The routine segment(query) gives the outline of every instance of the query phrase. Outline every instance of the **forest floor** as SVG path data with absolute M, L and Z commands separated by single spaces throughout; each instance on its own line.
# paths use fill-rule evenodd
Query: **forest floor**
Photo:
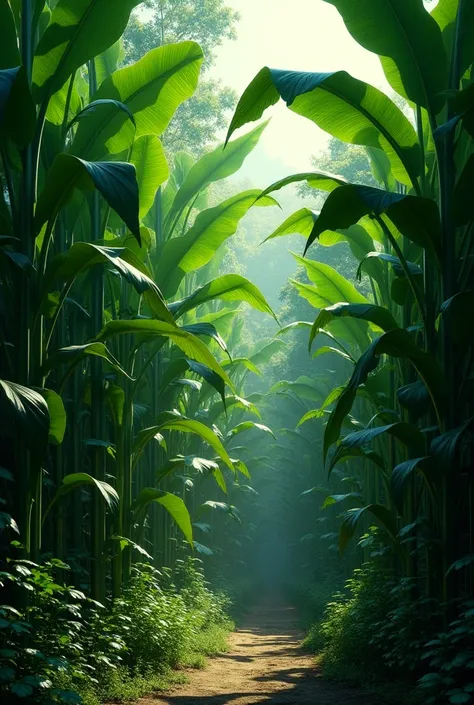
M 166 694 L 161 694 L 141 699 L 139 705 L 259 705 L 370 705 L 366 697 L 350 689 L 322 680 L 315 663 L 314 656 L 305 653 L 300 645 L 303 634 L 298 627 L 296 610 L 281 601 L 274 601 L 257 607 L 245 617 L 239 629 L 230 636 L 228 652 L 212 659 L 205 670 L 191 672 L 189 685 L 175 689 Z

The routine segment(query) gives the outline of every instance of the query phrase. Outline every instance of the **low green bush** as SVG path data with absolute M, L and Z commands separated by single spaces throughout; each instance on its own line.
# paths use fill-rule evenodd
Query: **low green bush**
M 205 664 L 205 657 L 226 649 L 226 638 L 233 625 L 228 616 L 229 600 L 224 594 L 213 592 L 204 577 L 200 561 L 188 558 L 179 562 L 174 574 L 167 570 L 159 571 L 147 564 L 134 566 L 132 579 L 120 598 L 104 606 L 88 598 L 80 591 L 60 581 L 58 575 L 68 575 L 68 566 L 57 560 L 50 560 L 40 565 L 24 561 L 11 562 L 1 577 L 2 582 L 13 588 L 19 604 L 28 605 L 22 609 L 4 606 L 0 610 L 0 699 L 3 705 L 17 705 L 22 702 L 33 702 L 43 705 L 52 705 L 56 703 L 94 705 L 107 701 L 135 700 L 145 693 L 162 689 L 178 678 L 172 669 L 180 664 L 201 667 Z

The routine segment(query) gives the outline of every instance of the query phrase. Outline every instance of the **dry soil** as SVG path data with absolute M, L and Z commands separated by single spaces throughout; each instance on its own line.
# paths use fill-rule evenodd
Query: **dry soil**
M 175 689 L 164 695 L 151 696 L 140 701 L 140 705 L 254 705 L 258 704 L 279 705 L 371 705 L 367 699 L 359 693 L 324 681 L 320 677 L 313 658 L 302 651 L 300 644 L 302 635 L 297 626 L 295 610 L 280 602 L 272 601 L 253 610 L 246 618 L 240 629 L 230 636 L 230 652 L 211 659 L 207 669 L 190 673 L 190 684 Z

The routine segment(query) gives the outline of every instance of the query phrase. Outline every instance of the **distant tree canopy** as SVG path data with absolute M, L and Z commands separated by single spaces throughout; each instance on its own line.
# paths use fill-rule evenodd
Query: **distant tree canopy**
M 147 0 L 141 10 L 132 16 L 124 37 L 128 61 L 136 61 L 148 51 L 160 45 L 187 40 L 198 41 L 205 53 L 204 72 L 213 65 L 215 58 L 215 50 L 226 40 L 236 40 L 236 26 L 240 16 L 222 0 Z M 217 132 L 227 125 L 227 112 L 235 106 L 237 96 L 231 88 L 224 86 L 217 80 L 208 78 L 200 81 L 196 95 L 179 109 L 163 140 L 168 151 L 173 152 L 183 149 L 198 157 L 215 142 Z

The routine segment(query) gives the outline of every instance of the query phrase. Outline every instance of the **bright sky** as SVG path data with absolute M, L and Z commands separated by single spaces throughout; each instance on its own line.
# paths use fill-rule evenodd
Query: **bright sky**
M 238 26 L 238 41 L 228 42 L 220 48 L 212 74 L 235 89 L 240 95 L 261 68 L 266 65 L 272 68 L 325 72 L 345 69 L 356 77 L 384 89 L 388 87 L 377 57 L 359 46 L 348 33 L 336 9 L 322 0 L 227 0 L 228 4 L 241 14 L 241 20 Z M 289 111 L 282 103 L 268 112 L 273 118 L 264 135 L 258 153 L 246 163 L 255 175 L 255 166 L 262 177 L 272 171 L 276 178 L 298 171 L 303 171 L 310 167 L 309 157 L 324 148 L 328 138 L 315 124 Z

